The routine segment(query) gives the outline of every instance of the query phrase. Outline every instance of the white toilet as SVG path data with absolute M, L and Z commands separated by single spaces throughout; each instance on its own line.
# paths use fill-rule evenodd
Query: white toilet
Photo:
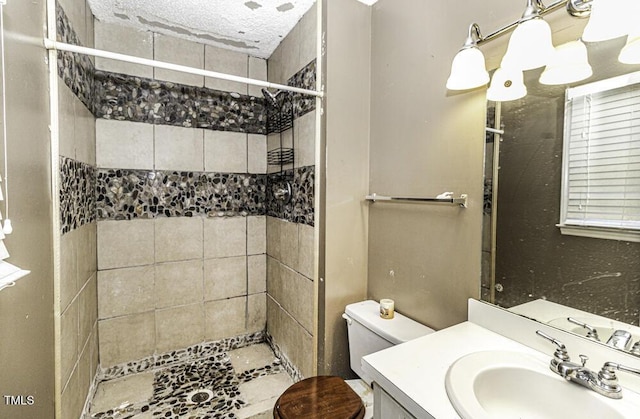
M 351 369 L 362 379 L 346 381 L 349 386 L 344 385 L 344 381 L 336 377 L 313 377 L 300 381 L 289 388 L 277 401 L 274 410 L 274 418 L 292 418 L 296 417 L 317 418 L 328 417 L 325 408 L 331 410 L 330 414 L 336 419 L 359 418 L 372 418 L 373 397 L 371 389 L 372 379 L 363 372 L 361 366 L 361 357 L 434 332 L 433 330 L 396 312 L 393 319 L 384 319 L 380 317 L 379 304 L 372 299 L 348 305 L 342 317 L 347 321 Z M 349 387 L 356 392 L 349 391 Z

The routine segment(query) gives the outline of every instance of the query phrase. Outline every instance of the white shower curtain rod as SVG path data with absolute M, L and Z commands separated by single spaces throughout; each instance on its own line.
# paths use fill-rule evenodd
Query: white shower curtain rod
M 298 93 L 324 98 L 324 92 L 299 88 L 265 81 L 232 75 L 165 62 L 101 50 L 70 44 L 55 41 L 45 38 L 44 43 L 45 48 L 49 50 L 58 50 L 127 62 L 186 73 L 247 84 L 262 87 L 276 89 Z

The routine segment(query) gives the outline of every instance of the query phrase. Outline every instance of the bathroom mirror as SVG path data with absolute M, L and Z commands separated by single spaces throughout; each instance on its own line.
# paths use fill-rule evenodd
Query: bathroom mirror
M 640 70 L 640 65 L 623 65 L 616 58 L 626 39 L 620 38 L 610 41 L 587 44 L 593 77 L 569 86 L 545 86 L 537 82 L 543 68 L 524 72 L 528 95 L 519 100 L 499 103 L 488 102 L 487 126 L 504 128 L 502 137 L 487 131 L 485 161 L 485 202 L 483 252 L 482 299 L 543 322 L 586 336 L 587 331 L 584 327 L 566 320 L 567 316 L 601 329 L 600 341 L 606 342 L 614 330 L 626 328 L 633 329 L 633 342 L 640 340 L 633 327 L 639 325 L 640 305 L 640 243 L 596 238 L 563 235 L 557 225 L 560 219 L 565 93 L 567 88 L 585 84 Z

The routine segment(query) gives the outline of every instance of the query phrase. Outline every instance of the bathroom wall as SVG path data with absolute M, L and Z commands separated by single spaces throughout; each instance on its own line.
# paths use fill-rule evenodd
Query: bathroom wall
M 272 187 L 278 187 L 288 180 L 293 186 L 293 196 L 290 203 L 284 204 L 270 197 L 267 220 L 267 332 L 274 345 L 281 355 L 290 372 L 297 378 L 315 375 L 315 337 L 316 333 L 315 294 L 315 268 L 314 231 L 315 219 L 314 202 L 316 153 L 315 132 L 317 114 L 314 98 L 291 95 L 293 102 L 293 125 L 270 131 L 267 142 L 269 151 L 282 147 L 294 149 L 294 163 L 286 166 L 269 165 L 269 194 L 273 193 Z M 294 85 L 308 89 L 315 89 L 317 8 L 314 4 L 268 59 L 268 81 L 276 83 Z M 290 107 L 286 102 L 283 111 L 288 112 Z
M 445 86 L 452 59 L 464 42 L 470 23 L 477 22 L 486 34 L 518 18 L 525 5 L 504 0 L 494 0 L 490 3 L 470 1 L 448 2 L 409 0 L 400 9 L 391 0 L 381 0 L 373 6 L 372 53 L 372 92 L 370 192 L 401 196 L 434 196 L 445 191 L 469 194 L 469 207 L 464 209 L 451 206 L 371 204 L 369 231 L 369 296 L 376 299 L 388 297 L 396 300 L 396 310 L 437 329 L 466 320 L 467 297 L 479 297 L 483 195 L 483 168 L 485 107 L 485 89 L 460 93 L 448 92 Z M 488 46 L 489 67 L 497 60 L 504 41 L 499 39 Z
M 346 322 L 342 317 L 346 305 L 367 299 L 367 231 L 369 204 L 363 201 L 368 192 L 371 80 L 370 76 L 371 50 L 371 8 L 355 0 L 332 0 L 325 3 L 325 16 L 326 50 L 324 71 L 327 96 L 324 111 L 325 134 L 320 166 L 327 169 L 322 175 L 321 224 L 324 240 L 324 247 L 321 253 L 323 270 L 319 276 L 324 279 L 319 285 L 319 373 L 332 374 L 348 377 L 354 374 L 350 371 Z
M 55 371 L 54 344 L 54 306 L 51 171 L 51 158 L 49 124 L 47 53 L 42 45 L 42 28 L 45 21 L 45 2 L 41 0 L 28 1 L 10 1 L 4 6 L 6 75 L 7 135 L 9 162 L 9 175 L 10 215 L 15 230 L 4 241 L 11 255 L 7 261 L 32 272 L 18 281 L 15 286 L 0 291 L 0 395 L 11 396 L 25 404 L 9 404 L 4 397 L 0 400 L 0 418 L 48 419 L 54 417 Z M 27 404 L 28 396 L 33 396 L 33 404 Z M 0 205 L 2 213 L 6 216 L 4 205 Z
M 223 345 L 244 344 L 263 339 L 266 320 L 266 115 L 260 90 L 244 85 L 106 60 L 96 60 L 97 119 L 96 126 L 98 271 L 100 359 L 109 376 L 189 354 L 202 342 L 223 341 Z M 95 28 L 97 48 L 248 77 L 266 79 L 266 61 L 248 56 L 174 38 L 96 21 Z
M 90 58 L 65 53 L 59 55 L 58 65 L 59 165 L 60 230 L 56 236 L 60 247 L 60 275 L 56 285 L 56 302 L 60 325 L 59 345 L 57 410 L 61 418 L 76 418 L 80 415 L 95 378 L 98 364 L 97 293 L 95 179 L 96 154 L 95 145 L 95 118 L 92 113 L 92 63 Z M 67 42 L 93 47 L 93 15 L 85 0 L 60 0 L 57 10 L 57 30 L 59 38 Z

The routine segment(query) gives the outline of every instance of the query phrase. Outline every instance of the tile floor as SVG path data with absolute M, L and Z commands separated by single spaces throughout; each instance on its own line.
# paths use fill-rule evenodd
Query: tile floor
M 267 344 L 257 344 L 184 363 L 101 382 L 98 386 L 91 406 L 90 419 L 151 419 L 158 418 L 191 419 L 221 418 L 254 419 L 271 418 L 273 405 L 282 392 L 293 382 Z

